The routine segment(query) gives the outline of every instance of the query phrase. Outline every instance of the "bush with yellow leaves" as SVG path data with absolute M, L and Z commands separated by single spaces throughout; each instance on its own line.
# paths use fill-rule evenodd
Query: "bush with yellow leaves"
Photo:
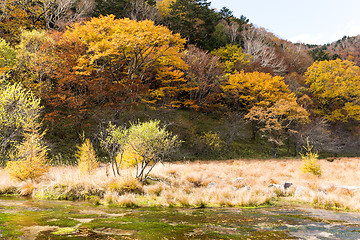
M 306 152 L 304 153 L 306 154 L 301 154 L 301 156 L 303 160 L 303 164 L 301 168 L 301 171 L 305 173 L 309 173 L 317 176 L 321 176 L 322 173 L 320 164 L 318 161 L 318 157 L 319 157 L 318 153 L 313 151 L 313 146 L 310 146 L 309 142 L 307 139 L 307 144 L 304 148 Z
M 78 167 L 80 171 L 81 174 L 89 174 L 95 170 L 99 165 L 97 157 L 95 151 L 91 142 L 90 139 L 85 139 L 82 144 L 82 145 L 78 147 L 78 152 L 77 150 L 76 156 L 78 163 Z

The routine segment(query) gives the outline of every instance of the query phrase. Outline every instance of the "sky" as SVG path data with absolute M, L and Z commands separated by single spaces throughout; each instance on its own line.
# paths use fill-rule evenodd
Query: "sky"
M 263 27 L 281 38 L 297 43 L 297 42 L 313 44 L 324 44 L 333 42 L 340 39 L 344 36 L 355 36 L 360 34 L 360 0 L 209 0 L 211 7 L 219 10 L 224 6 L 230 9 L 236 17 L 243 15 L 249 19 L 249 21 L 259 27 Z

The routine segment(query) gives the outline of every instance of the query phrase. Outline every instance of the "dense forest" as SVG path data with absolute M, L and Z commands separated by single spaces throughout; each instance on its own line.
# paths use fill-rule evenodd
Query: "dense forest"
M 360 154 L 360 37 L 346 37 L 336 42 L 322 46 L 295 44 L 251 23 L 245 16 L 234 16 L 231 10 L 225 7 L 219 10 L 211 8 L 208 0 L 6 0 L 0 4 L 0 109 L 0 153 L 3 161 L 7 161 L 14 153 L 13 149 L 16 145 L 18 153 L 27 145 L 38 145 L 39 155 L 46 147 L 54 162 L 74 161 L 77 147 L 85 136 L 91 139 L 99 156 L 106 155 L 100 147 L 100 137 L 110 122 L 118 126 L 128 126 L 137 121 L 159 120 L 163 124 L 182 141 L 180 150 L 173 159 L 195 159 L 260 158 L 296 156 L 308 140 L 322 154 L 330 156 Z

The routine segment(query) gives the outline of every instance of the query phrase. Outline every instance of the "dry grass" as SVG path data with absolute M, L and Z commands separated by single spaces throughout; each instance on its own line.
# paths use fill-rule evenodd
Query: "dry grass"
M 337 186 L 360 186 L 360 159 L 344 159 L 333 161 L 319 160 L 323 172 L 321 177 L 303 173 L 300 169 L 302 164 L 302 160 L 237 160 L 221 161 L 168 163 L 156 166 L 151 175 L 155 178 L 163 181 L 149 181 L 143 186 L 129 176 L 134 176 L 133 169 L 122 170 L 121 177 L 117 178 L 106 176 L 105 168 L 99 168 L 90 175 L 82 175 L 76 167 L 64 166 L 51 168 L 41 181 L 35 184 L 28 183 L 24 184 L 12 182 L 4 170 L 0 170 L 0 193 L 5 193 L 10 189 L 15 189 L 25 195 L 32 193 L 34 197 L 62 199 L 85 199 L 91 196 L 97 196 L 105 203 L 112 203 L 124 206 L 151 206 L 155 205 L 188 207 L 189 206 L 203 207 L 208 206 L 255 206 L 266 204 L 279 197 L 284 197 L 290 200 L 306 202 L 322 207 L 347 209 L 356 211 L 360 211 L 360 190 L 349 190 Z M 270 184 L 281 184 L 285 182 L 290 182 L 294 184 L 285 192 L 281 189 L 274 187 L 269 187 Z

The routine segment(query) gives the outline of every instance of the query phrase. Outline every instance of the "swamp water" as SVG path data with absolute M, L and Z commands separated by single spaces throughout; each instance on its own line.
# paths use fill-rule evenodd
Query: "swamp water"
M 259 239 L 360 239 L 360 214 L 339 212 L 299 207 L 274 207 L 245 209 L 233 208 L 205 208 L 201 209 L 163 208 L 144 208 L 126 209 L 108 206 L 95 206 L 86 202 L 52 201 L 41 201 L 1 197 L 0 202 L 0 239 L 147 239 Z

